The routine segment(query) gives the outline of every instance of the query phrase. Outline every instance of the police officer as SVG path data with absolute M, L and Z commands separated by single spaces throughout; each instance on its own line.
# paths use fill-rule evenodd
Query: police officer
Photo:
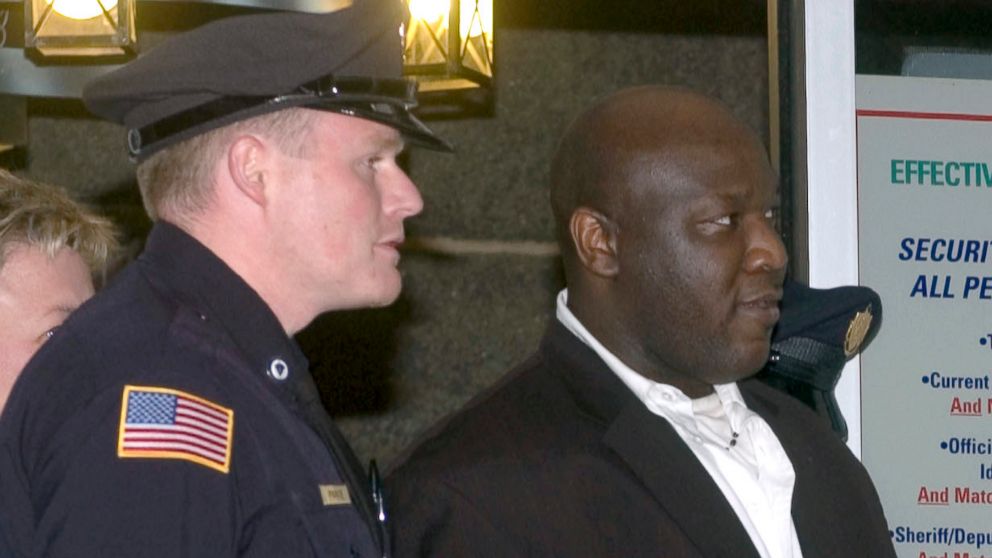
M 400 294 L 399 254 L 404 220 L 422 210 L 420 194 L 396 161 L 406 141 L 443 149 L 446 145 L 410 114 L 416 87 L 400 78 L 402 6 L 398 0 L 356 0 L 351 7 L 330 14 L 270 13 L 224 18 L 176 37 L 88 86 L 83 99 L 92 112 L 125 126 L 144 202 L 155 223 L 143 254 L 106 289 L 77 312 L 27 367 L 0 422 L 0 521 L 18 556 L 379 557 L 389 553 L 363 471 L 321 406 L 305 359 L 291 336 L 324 311 L 388 305 Z

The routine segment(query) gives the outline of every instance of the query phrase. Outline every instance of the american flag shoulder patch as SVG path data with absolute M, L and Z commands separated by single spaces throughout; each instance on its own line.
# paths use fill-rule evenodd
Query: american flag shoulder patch
M 178 459 L 190 461 L 224 473 L 229 473 L 233 435 L 234 417 L 233 410 L 188 393 L 168 388 L 126 385 L 123 392 L 117 451 L 118 458 Z

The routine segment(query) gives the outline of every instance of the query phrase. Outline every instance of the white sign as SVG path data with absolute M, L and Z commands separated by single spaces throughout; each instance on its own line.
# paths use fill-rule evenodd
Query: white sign
M 877 289 L 883 301 L 883 322 L 880 334 L 862 356 L 862 459 L 878 487 L 899 558 L 992 558 L 992 265 L 992 81 L 857 76 L 857 106 L 859 267 L 861 284 Z

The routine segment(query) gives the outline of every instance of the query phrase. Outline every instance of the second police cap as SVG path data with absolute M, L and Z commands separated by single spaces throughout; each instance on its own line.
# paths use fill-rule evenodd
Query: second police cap
M 845 286 L 828 289 L 815 289 L 789 279 L 784 285 L 780 319 L 773 334 L 769 361 L 757 376 L 760 380 L 799 399 L 825 419 L 839 436 L 846 440 L 848 429 L 835 397 L 834 390 L 846 362 L 864 349 L 876 335 L 881 324 L 882 305 L 879 295 L 870 288 L 862 286 Z
M 412 143 L 439 150 L 452 149 L 409 112 L 416 106 L 416 83 L 402 78 L 402 27 L 407 10 L 401 0 L 354 0 L 351 6 L 331 13 L 269 12 L 229 17 L 217 20 L 170 38 L 118 69 L 92 80 L 83 90 L 83 101 L 93 114 L 128 127 L 128 148 L 132 157 L 140 161 L 164 147 L 241 120 L 287 108 L 302 107 L 326 110 L 379 122 L 395 128 Z

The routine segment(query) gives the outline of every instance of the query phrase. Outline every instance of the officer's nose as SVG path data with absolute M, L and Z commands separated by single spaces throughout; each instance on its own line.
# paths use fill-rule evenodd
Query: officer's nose
M 387 214 L 394 214 L 403 219 L 419 214 L 423 208 L 423 200 L 417 187 L 403 170 L 397 167 L 393 176 L 391 176 L 383 194 L 384 209 Z

